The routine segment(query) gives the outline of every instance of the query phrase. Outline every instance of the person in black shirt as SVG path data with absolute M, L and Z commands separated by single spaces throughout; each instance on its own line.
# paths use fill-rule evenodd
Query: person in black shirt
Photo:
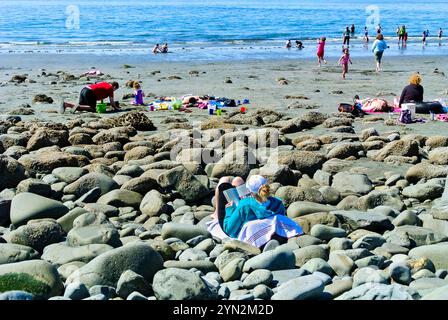
M 419 103 L 423 102 L 424 89 L 423 88 L 420 84 L 422 80 L 420 75 L 418 74 L 413 74 L 410 79 L 410 84 L 403 89 L 400 99 L 399 104 L 400 109 L 403 103 Z

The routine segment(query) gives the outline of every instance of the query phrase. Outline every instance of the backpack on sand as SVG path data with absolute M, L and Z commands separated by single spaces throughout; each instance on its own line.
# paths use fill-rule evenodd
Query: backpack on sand
M 412 119 L 412 115 L 411 110 L 401 110 L 399 120 L 400 123 L 406 124 L 413 123 Z

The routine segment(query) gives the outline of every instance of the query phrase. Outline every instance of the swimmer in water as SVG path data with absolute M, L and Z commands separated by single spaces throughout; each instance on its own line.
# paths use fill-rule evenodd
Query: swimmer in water
M 300 41 L 296 40 L 295 43 L 296 43 L 296 47 L 300 50 L 304 48 L 303 43 Z

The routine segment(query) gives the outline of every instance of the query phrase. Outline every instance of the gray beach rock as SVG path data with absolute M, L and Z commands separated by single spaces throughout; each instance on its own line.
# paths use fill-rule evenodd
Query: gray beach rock
M 209 300 L 217 298 L 217 294 L 208 288 L 203 279 L 194 272 L 187 270 L 175 268 L 170 268 L 161 270 L 156 273 L 152 284 L 155 296 L 159 300 Z
M 291 280 L 283 284 L 279 287 L 277 291 L 271 298 L 273 300 L 300 300 L 315 299 L 320 297 L 324 289 L 324 285 L 321 279 L 314 275 L 308 275 Z
M 39 255 L 37 251 L 30 247 L 18 244 L 8 243 L 4 243 L 6 244 L 0 243 L 0 265 L 4 264 L 13 263 L 29 260 L 38 259 Z
M 24 224 L 30 220 L 45 218 L 51 218 L 58 219 L 67 213 L 70 210 L 60 202 L 58 201 L 30 193 L 20 193 L 13 198 L 11 205 L 11 221 L 16 227 Z

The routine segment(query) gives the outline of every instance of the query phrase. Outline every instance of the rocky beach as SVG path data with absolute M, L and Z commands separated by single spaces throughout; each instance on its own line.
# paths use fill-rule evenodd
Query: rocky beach
M 337 112 L 338 103 L 352 101 L 353 96 L 385 98 L 389 101 L 400 94 L 411 73 L 417 71 L 422 75 L 426 100 L 448 97 L 446 57 L 426 57 L 386 58 L 383 73 L 375 75 L 372 58 L 355 60 L 346 81 L 340 80 L 340 69 L 334 61 L 318 69 L 314 60 L 193 63 L 150 63 L 132 58 L 64 57 L 12 55 L 2 57 L 0 75 L 0 300 L 398 300 L 448 300 L 448 124 L 422 115 L 426 122 L 404 125 L 397 122 L 398 115 L 378 114 L 356 118 L 350 114 Z M 273 194 L 283 200 L 289 217 L 301 225 L 305 234 L 288 240 L 287 244 L 261 249 L 236 240 L 219 240 L 207 231 L 206 223 L 212 220 L 214 190 L 220 178 L 226 176 L 248 177 L 258 173 L 268 179 Z M 130 104 L 133 90 L 126 85 L 130 80 L 141 82 L 147 103 L 161 96 L 208 95 L 251 100 L 244 115 L 236 108 L 225 108 L 222 116 L 208 115 L 207 110 L 194 109 L 189 113 L 168 110 L 152 112 Z M 83 86 L 96 81 L 119 81 L 118 99 L 123 110 L 116 113 L 56 113 L 61 100 L 76 101 Z M 94 66 L 105 74 L 97 78 L 79 76 Z

